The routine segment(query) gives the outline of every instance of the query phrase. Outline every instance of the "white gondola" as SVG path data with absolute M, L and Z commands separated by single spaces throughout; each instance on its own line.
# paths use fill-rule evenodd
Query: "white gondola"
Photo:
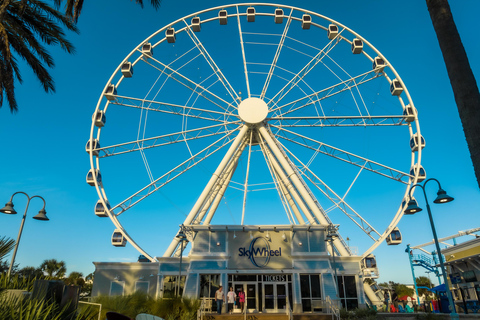
M 220 10 L 218 15 L 220 23 L 220 25 L 226 25 L 227 23 L 227 18 L 228 14 L 226 10 Z
M 166 33 L 167 42 L 170 43 L 175 43 L 176 39 L 175 30 L 174 28 L 167 28 L 165 35 Z
M 376 259 L 374 255 L 372 254 L 370 254 L 362 260 L 363 267 L 367 269 L 370 269 L 377 268 Z
M 248 7 L 247 10 L 247 21 L 250 22 L 254 22 L 255 20 L 255 8 L 253 7 Z
M 117 92 L 115 85 L 111 84 L 109 85 L 108 85 L 104 93 L 105 97 L 110 101 L 112 101 L 116 99 L 115 94 L 116 96 Z
M 334 39 L 338 34 L 338 27 L 336 25 L 332 24 L 330 24 L 328 28 L 327 35 L 330 40 Z
M 98 110 L 93 116 L 95 124 L 95 126 L 100 127 L 100 128 L 104 126 L 106 122 L 106 117 L 104 112 L 100 110 Z
M 425 146 L 425 140 L 422 135 L 421 137 L 420 135 L 420 142 L 419 144 L 419 139 L 417 134 L 415 134 L 410 140 L 410 145 L 412 152 L 418 151 L 420 147 L 422 150 Z
M 406 122 L 413 122 L 415 119 L 415 115 L 417 112 L 416 108 L 408 104 L 404 109 L 403 113 Z
M 142 54 L 146 57 L 144 58 L 153 57 L 153 48 L 151 44 L 147 42 L 142 45 Z
M 398 79 L 394 79 L 391 83 L 390 86 L 390 90 L 391 94 L 395 96 L 399 96 L 403 91 L 404 90 L 399 80 Z
M 283 17 L 284 13 L 282 9 L 276 9 L 275 12 L 275 23 L 278 24 L 284 23 L 283 22 Z
M 86 144 L 86 146 L 85 148 L 87 153 L 90 153 L 90 147 L 92 150 L 92 155 L 94 156 L 98 156 L 98 150 L 96 150 L 96 149 L 100 148 L 100 144 L 98 140 L 96 139 L 91 140 L 89 139 Z
M 355 38 L 352 42 L 351 49 L 353 54 L 360 54 L 363 50 L 363 41 L 357 38 Z
M 96 216 L 101 217 L 108 217 L 107 211 L 104 206 L 102 201 L 98 200 L 95 206 L 95 212 Z M 108 201 L 107 200 L 106 203 L 108 210 L 112 209 Z
M 400 231 L 396 226 L 388 236 L 387 235 L 386 241 L 388 245 L 397 245 L 401 243 L 402 241 L 402 237 Z
M 191 21 L 191 27 L 194 32 L 200 32 L 201 30 L 201 22 L 199 17 L 193 17 Z
M 385 62 L 382 58 L 378 57 L 376 57 L 373 62 L 373 64 L 372 69 L 376 71 L 374 72 L 377 73 L 377 74 L 383 72 L 383 70 L 385 66 Z
M 311 16 L 306 14 L 303 14 L 302 19 L 302 29 L 310 29 L 311 23 Z
M 133 75 L 133 66 L 131 62 L 126 62 L 122 65 L 121 70 L 121 71 L 124 77 L 129 78 L 131 78 Z
M 426 172 L 422 166 L 420 164 L 418 178 L 417 183 L 419 183 L 425 180 L 426 178 Z M 416 174 L 417 167 L 416 163 L 411 169 L 410 171 L 410 175 L 412 175 L 412 176 Z
M 150 262 L 150 260 L 146 257 L 143 255 L 139 255 L 137 262 Z
M 86 178 L 86 182 L 91 186 L 95 186 L 95 179 L 99 185 L 102 183 L 102 180 L 100 172 L 98 169 L 90 169 L 87 174 Z
M 125 246 L 127 242 L 126 238 L 124 237 L 122 233 L 119 229 L 115 229 L 115 230 L 112 235 L 111 241 L 113 246 L 120 247 L 125 247 Z

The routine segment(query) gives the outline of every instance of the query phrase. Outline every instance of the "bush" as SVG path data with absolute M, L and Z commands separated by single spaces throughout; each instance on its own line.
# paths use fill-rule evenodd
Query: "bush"
M 350 320 L 363 319 L 370 320 L 377 319 L 377 311 L 373 309 L 363 308 L 358 308 L 351 311 L 347 311 L 346 309 L 341 309 L 340 312 L 340 319 L 345 320 Z

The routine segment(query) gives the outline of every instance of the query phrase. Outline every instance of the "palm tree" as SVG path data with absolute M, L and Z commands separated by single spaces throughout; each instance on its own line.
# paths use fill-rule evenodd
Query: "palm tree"
M 47 259 L 49 260 L 45 260 L 40 266 L 41 271 L 42 270 L 45 275 L 51 278 L 59 279 L 64 277 L 66 272 L 66 265 L 64 261 L 58 261 L 55 259 Z
M 426 2 L 443 56 L 462 124 L 478 184 L 480 188 L 480 93 L 474 76 L 472 71 L 464 48 L 457 30 L 449 5 L 448 0 L 426 0 Z
M 79 32 L 72 20 L 40 0 L 1 0 L 0 5 L 0 108 L 3 104 L 3 99 L 5 95 L 12 113 L 18 109 L 14 91 L 16 81 L 22 84 L 22 79 L 17 62 L 18 57 L 24 60 L 33 71 L 47 93 L 55 91 L 54 82 L 46 67 L 53 68 L 54 64 L 53 58 L 46 49 L 44 45 L 58 45 L 69 53 L 74 53 L 74 47 L 66 38 L 62 27 L 75 32 Z
M 78 18 L 80 14 L 83 7 L 84 1 L 85 0 L 66 0 L 65 10 L 65 14 L 69 17 L 73 18 L 74 22 L 78 22 Z M 157 9 L 160 7 L 161 0 L 150 0 L 151 3 L 154 8 Z M 55 5 L 58 9 L 65 0 L 54 0 Z M 135 0 L 135 2 L 141 6 L 143 9 L 143 0 Z
M 81 287 L 85 284 L 85 280 L 83 277 L 83 273 L 74 271 L 69 274 L 69 275 L 65 280 L 66 284 L 71 285 L 76 285 Z

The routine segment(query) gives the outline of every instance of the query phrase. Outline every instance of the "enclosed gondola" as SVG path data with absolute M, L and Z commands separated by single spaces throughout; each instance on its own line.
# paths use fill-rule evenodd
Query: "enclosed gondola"
M 193 17 L 191 21 L 191 27 L 194 32 L 200 32 L 201 30 L 201 21 L 199 17 Z
M 399 80 L 398 79 L 394 79 L 391 83 L 390 86 L 390 90 L 391 94 L 395 96 L 399 96 L 403 91 L 404 90 Z
M 93 152 L 92 153 L 93 156 L 98 156 L 98 150 L 96 149 L 100 148 L 100 145 L 98 140 L 96 139 L 92 139 L 94 140 L 88 140 L 85 147 L 87 153 Z
M 352 42 L 351 47 L 352 53 L 355 54 L 360 54 L 363 50 L 363 41 L 357 38 L 355 38 Z
M 131 62 L 126 62 L 122 64 L 121 71 L 124 77 L 129 78 L 131 78 L 133 75 L 133 66 Z
M 99 217 L 108 217 L 107 211 L 104 206 L 102 201 L 100 200 L 98 200 L 95 206 L 95 214 Z M 108 210 L 112 208 L 111 207 L 108 201 L 106 201 L 106 203 Z
M 331 23 L 328 27 L 327 35 L 328 39 L 332 40 L 333 39 L 338 35 L 338 27 L 336 25 L 332 24 Z
M 283 19 L 284 11 L 281 9 L 276 9 L 275 12 L 275 22 L 276 24 L 280 24 L 283 23 Z
M 420 149 L 418 148 L 423 149 L 425 146 L 425 140 L 422 135 L 421 137 L 420 135 L 420 141 L 419 143 L 419 138 L 417 134 L 415 134 L 410 140 L 410 145 L 412 152 L 418 151 Z
M 145 58 L 153 57 L 153 48 L 151 44 L 147 42 L 142 45 L 142 54 L 143 54 Z
M 105 97 L 110 101 L 112 101 L 116 99 L 116 97 L 115 97 L 117 93 L 116 86 L 112 84 L 108 85 L 104 93 Z
M 377 74 L 383 72 L 384 69 L 386 65 L 385 66 L 385 61 L 381 58 L 380 57 L 376 57 L 373 62 L 372 68 Z
M 248 7 L 247 10 L 247 21 L 250 22 L 254 22 L 255 20 L 255 8 L 253 7 Z
M 409 104 L 404 108 L 403 115 L 405 117 L 405 121 L 411 123 L 409 122 L 413 122 L 415 119 L 415 115 L 417 112 L 416 108 Z
M 95 186 L 95 181 L 97 181 L 97 184 L 101 184 L 102 182 L 101 174 L 99 170 L 97 169 L 90 169 L 87 174 L 86 178 L 86 182 L 91 186 Z
M 386 241 L 388 245 L 397 245 L 401 243 L 402 241 L 402 237 L 400 231 L 396 226 L 388 236 L 387 235 Z
M 176 39 L 175 30 L 174 28 L 168 28 L 166 31 L 166 38 L 168 43 L 175 43 Z
M 220 23 L 220 25 L 226 25 L 227 23 L 227 18 L 228 14 L 226 10 L 220 10 L 218 15 Z
M 362 264 L 363 268 L 370 269 L 377 268 L 377 265 L 375 256 L 373 254 L 369 254 L 369 255 L 365 257 L 362 261 Z
M 105 113 L 101 110 L 99 110 L 94 113 L 93 118 L 95 125 L 95 126 L 99 127 L 103 127 L 104 126 L 106 122 L 106 118 Z
M 424 181 L 426 178 L 426 172 L 423 167 L 423 166 L 420 165 L 418 173 L 418 176 L 417 183 Z M 415 176 L 417 171 L 417 164 L 416 164 L 411 168 L 410 172 L 410 175 Z
M 307 14 L 303 14 L 302 19 L 302 29 L 310 29 L 311 23 L 312 19 L 311 21 L 311 16 Z
M 121 229 L 115 229 L 115 230 L 112 235 L 111 241 L 113 246 L 120 247 L 125 247 L 127 241 L 126 239 L 120 230 Z

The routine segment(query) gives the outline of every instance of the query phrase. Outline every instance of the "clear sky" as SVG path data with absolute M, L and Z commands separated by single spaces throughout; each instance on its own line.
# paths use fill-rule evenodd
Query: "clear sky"
M 20 267 L 40 265 L 43 260 L 53 258 L 67 262 L 67 272 L 80 271 L 85 275 L 94 271 L 93 261 L 136 261 L 139 253 L 129 245 L 124 248 L 115 248 L 109 243 L 114 226 L 109 220 L 96 217 L 93 211 L 97 198 L 96 190 L 85 183 L 85 176 L 90 166 L 85 144 L 90 134 L 91 118 L 103 89 L 114 70 L 135 47 L 151 34 L 175 20 L 198 11 L 226 3 L 222 1 L 163 1 L 160 11 L 155 11 L 147 4 L 143 10 L 129 0 L 86 0 L 79 23 L 80 35 L 70 34 L 69 39 L 76 45 L 76 55 L 67 55 L 57 48 L 51 50 L 57 64 L 52 74 L 56 82 L 56 94 L 45 94 L 28 68 L 21 69 L 25 84 L 17 86 L 18 113 L 11 114 L 6 105 L 0 110 L 1 119 L 0 136 L 4 143 L 4 155 L 1 160 L 0 205 L 6 203 L 14 192 L 20 191 L 44 197 L 47 203 L 48 223 L 31 219 L 41 207 L 41 200 L 32 199 L 16 260 Z M 367 39 L 389 60 L 406 84 L 419 113 L 420 125 L 427 144 L 422 155 L 422 164 L 428 176 L 437 178 L 455 201 L 442 206 L 432 205 L 438 236 L 445 237 L 467 229 L 479 227 L 480 195 L 443 60 L 425 2 L 420 0 L 406 0 L 402 2 L 340 0 L 336 1 L 280 1 L 276 2 L 316 12 L 342 23 Z M 125 217 L 126 228 L 151 255 L 161 256 L 202 189 L 192 188 L 188 184 L 155 196 L 155 200 L 171 203 L 167 211 L 152 205 Z M 432 234 L 425 211 L 414 216 L 404 217 L 399 224 L 404 239 L 402 244 L 394 247 L 383 244 L 375 250 L 382 281 L 411 283 L 411 275 L 405 250 L 405 244 L 417 245 L 432 240 Z M 452 11 L 475 76 L 480 74 L 480 47 L 474 26 L 480 6 L 477 0 L 451 1 Z M 16 238 L 27 198 L 19 194 L 14 200 L 18 215 L 0 215 L 0 236 Z M 371 183 L 362 187 L 364 203 L 359 206 L 391 206 L 390 197 L 383 198 L 384 186 L 380 183 Z M 107 192 L 119 197 L 133 180 L 133 171 L 144 169 L 135 165 L 132 171 L 117 172 L 118 185 L 106 185 Z M 361 251 L 368 246 L 353 233 L 341 232 L 349 227 L 340 225 L 340 233 Z M 253 208 L 246 224 L 266 223 Z M 239 217 L 225 213 L 220 223 L 239 223 Z M 372 150 L 382 151 L 386 147 L 373 138 L 368 141 Z M 433 184 L 426 188 L 431 201 L 435 198 L 436 189 Z M 404 190 L 396 198 L 395 207 L 401 200 Z M 419 205 L 425 207 L 424 200 L 417 195 Z M 118 119 L 117 128 L 122 126 L 122 119 Z

